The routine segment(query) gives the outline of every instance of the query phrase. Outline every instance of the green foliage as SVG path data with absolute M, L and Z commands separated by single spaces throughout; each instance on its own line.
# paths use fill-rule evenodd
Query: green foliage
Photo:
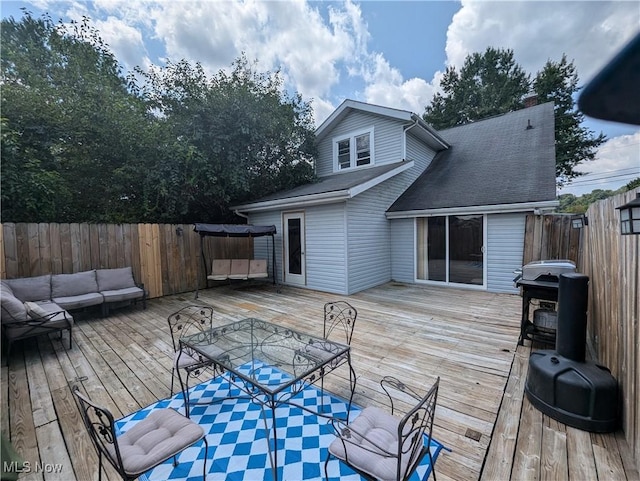
M 630 190 L 635 187 L 640 185 L 640 178 L 639 178 L 616 190 L 610 190 L 596 189 L 589 193 L 580 196 L 576 196 L 573 194 L 562 194 L 558 196 L 559 204 L 556 210 L 562 213 L 569 213 L 582 214 L 586 212 L 589 206 L 593 203 Z
M 581 163 L 595 158 L 596 150 L 607 138 L 601 133 L 597 136 L 590 130 L 580 125 L 584 119 L 584 115 L 576 109 L 573 95 L 578 89 L 578 77 L 573 63 L 568 62 L 564 54 L 559 62 L 548 61 L 533 81 L 533 88 L 540 102 L 554 101 L 555 114 L 556 166 L 557 183 L 561 186 L 566 184 L 570 180 L 584 174 L 574 171 L 575 167 Z
M 426 107 L 423 118 L 437 129 L 447 128 L 523 108 L 523 98 L 527 92 L 532 91 L 537 95 L 539 103 L 553 101 L 555 106 L 556 166 L 556 180 L 559 187 L 582 174 L 575 170 L 576 165 L 595 157 L 597 147 L 607 139 L 602 133 L 597 136 L 588 129 L 580 125 L 585 117 L 575 108 L 574 95 L 578 89 L 578 77 L 573 62 L 568 62 L 565 55 L 559 62 L 548 61 L 532 80 L 515 62 L 512 51 L 487 48 L 484 54 L 475 53 L 467 57 L 459 73 L 452 66 L 447 69 L 441 83 L 442 93 L 435 94 L 430 105 Z
M 234 63 L 231 73 L 221 71 L 209 79 L 199 64 L 192 65 L 184 60 L 176 64 L 169 63 L 166 68 L 142 72 L 147 81 L 143 91 L 151 106 L 160 113 L 168 136 L 177 140 L 175 145 L 182 153 L 179 157 L 162 156 L 149 180 L 162 186 L 147 206 L 160 212 L 171 210 L 161 206 L 171 204 L 182 213 L 188 213 L 195 220 L 210 216 L 212 211 L 221 216 L 227 214 L 229 205 L 262 196 L 313 180 L 312 162 L 315 150 L 314 144 L 312 109 L 298 96 L 288 97 L 282 93 L 282 81 L 278 74 L 256 73 L 242 56 Z M 177 183 L 166 181 L 182 175 L 182 181 Z
M 441 80 L 442 93 L 435 94 L 430 105 L 426 107 L 423 118 L 437 129 L 442 129 L 493 116 L 521 108 L 521 98 L 529 91 L 529 78 L 520 66 L 515 63 L 512 50 L 500 50 L 489 47 L 484 54 L 474 53 L 466 58 L 463 66 L 458 73 L 454 67 L 448 67 Z
M 640 186 L 640 177 L 637 177 L 624 186 L 625 191 L 628 191 Z
M 278 74 L 255 72 L 243 56 L 234 63 L 232 72 L 208 77 L 199 64 L 192 65 L 185 61 L 139 73 L 146 81 L 141 88 L 132 76 L 123 77 L 118 63 L 87 18 L 68 27 L 54 24 L 47 15 L 37 19 L 26 13 L 21 20 L 2 19 L 2 172 L 2 217 L 5 221 L 24 222 L 220 222 L 234 220 L 228 206 L 313 179 L 311 163 L 314 155 L 312 109 L 296 95 L 289 97 L 282 93 L 282 80 Z
M 80 23 L 72 23 L 69 28 L 54 24 L 47 16 L 35 20 L 27 13 L 19 23 L 11 18 L 2 21 L 2 109 L 3 121 L 2 218 L 13 221 L 111 221 L 121 194 L 110 180 L 113 172 L 141 154 L 141 135 L 148 118 L 145 105 L 127 90 L 127 81 L 121 76 L 117 62 L 86 19 Z

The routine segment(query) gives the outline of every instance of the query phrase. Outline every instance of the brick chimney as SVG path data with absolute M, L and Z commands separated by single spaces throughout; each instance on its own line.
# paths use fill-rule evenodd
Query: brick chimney
M 522 100 L 525 108 L 533 107 L 533 106 L 537 105 L 538 101 L 537 93 L 533 92 L 529 92 L 524 96 Z

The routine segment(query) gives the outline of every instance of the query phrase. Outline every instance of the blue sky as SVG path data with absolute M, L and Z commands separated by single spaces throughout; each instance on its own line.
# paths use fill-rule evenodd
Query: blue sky
M 55 19 L 69 20 L 89 16 L 126 71 L 138 66 L 162 65 L 166 59 L 200 61 L 210 73 L 226 67 L 243 52 L 263 70 L 280 70 L 289 90 L 298 92 L 313 105 L 317 124 L 321 122 L 346 98 L 422 113 L 438 88 L 440 77 L 448 65 L 460 67 L 469 53 L 484 51 L 488 46 L 513 49 L 518 64 L 533 75 L 550 59 L 557 62 L 564 52 L 575 63 L 581 83 L 586 83 L 640 28 L 640 3 L 633 1 L 600 2 L 486 1 L 385 1 L 310 2 L 302 0 L 225 2 L 221 1 L 118 0 L 64 1 L 35 0 L 30 2 L 3 1 L 0 6 L 3 17 L 21 17 L 20 7 L 26 7 L 36 15 L 46 11 Z M 597 160 L 584 164 L 578 169 L 590 173 L 559 192 L 579 195 L 597 188 L 616 189 L 640 174 L 640 131 L 637 127 L 588 119 L 585 125 L 594 131 L 606 133 L 610 140 L 599 149 Z

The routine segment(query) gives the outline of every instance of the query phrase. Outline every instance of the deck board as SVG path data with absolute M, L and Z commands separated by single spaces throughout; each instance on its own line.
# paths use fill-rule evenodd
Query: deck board
M 523 392 L 531 347 L 517 346 L 521 301 L 518 296 L 436 287 L 390 283 L 348 297 L 287 287 L 278 292 L 269 284 L 239 284 L 201 290 L 196 301 L 193 292 L 150 300 L 146 311 L 136 307 L 114 310 L 109 317 L 79 316 L 74 331 L 74 348 L 68 350 L 68 338 L 49 335 L 16 344 L 9 368 L 2 367 L 2 428 L 22 456 L 32 462 L 63 463 L 64 471 L 45 479 L 97 479 L 97 458 L 80 419 L 71 390 L 76 385 L 95 401 L 108 407 L 117 418 L 170 395 L 173 348 L 166 320 L 168 315 L 187 305 L 203 304 L 214 306 L 217 325 L 248 317 L 256 317 L 321 335 L 323 303 L 344 298 L 359 310 L 352 346 L 353 363 L 359 379 L 354 400 L 357 404 L 386 406 L 387 400 L 377 384 L 383 375 L 395 375 L 416 389 L 425 390 L 439 375 L 441 379 L 434 433 L 452 452 L 443 451 L 436 466 L 439 480 L 570 479 L 624 479 L 638 481 L 638 473 L 622 434 L 595 435 L 569 428 L 543 415 L 529 404 Z M 339 369 L 325 380 L 325 388 L 345 398 L 348 394 L 348 369 Z M 33 473 L 24 479 L 43 479 L 42 473 Z M 118 479 L 113 469 L 109 468 L 106 479 Z

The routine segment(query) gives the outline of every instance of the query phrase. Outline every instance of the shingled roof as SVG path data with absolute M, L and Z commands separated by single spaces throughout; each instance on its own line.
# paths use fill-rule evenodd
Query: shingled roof
M 546 103 L 499 116 L 444 130 L 438 132 L 451 146 L 448 150 L 438 153 L 429 166 L 390 208 L 388 212 L 414 211 L 458 207 L 484 206 L 551 201 L 556 200 L 554 113 L 553 103 Z

